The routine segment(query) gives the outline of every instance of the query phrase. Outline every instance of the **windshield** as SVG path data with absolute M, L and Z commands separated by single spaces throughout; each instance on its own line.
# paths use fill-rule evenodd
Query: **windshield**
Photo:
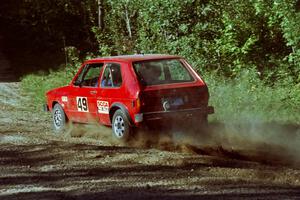
M 175 83 L 190 82 L 194 80 L 193 78 L 187 69 L 182 63 L 180 60 L 175 59 L 172 59 L 168 60 L 153 60 L 149 61 L 135 62 L 133 65 L 136 73 L 140 81 L 143 85 L 155 85 L 166 84 Z

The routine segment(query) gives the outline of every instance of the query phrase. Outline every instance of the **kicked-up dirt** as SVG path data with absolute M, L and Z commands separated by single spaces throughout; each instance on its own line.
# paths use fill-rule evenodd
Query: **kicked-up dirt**
M 130 146 L 123 146 L 112 140 L 110 128 L 94 125 L 73 127 L 76 137 L 72 137 L 67 134 L 63 135 L 54 135 L 51 130 L 51 115 L 38 110 L 34 111 L 30 107 L 30 100 L 21 93 L 19 83 L 0 83 L 0 199 L 6 200 L 29 199 L 126 199 L 300 199 L 300 151 L 298 127 L 284 127 L 280 125 L 269 124 L 265 126 L 231 128 L 225 125 L 211 124 L 207 134 L 187 133 L 183 130 L 174 130 L 167 136 L 163 133 L 157 133 L 155 138 L 149 136 L 151 132 L 141 133 Z

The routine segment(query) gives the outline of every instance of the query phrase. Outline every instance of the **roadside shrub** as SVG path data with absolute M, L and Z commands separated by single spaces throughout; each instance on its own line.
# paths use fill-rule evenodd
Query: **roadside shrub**
M 45 94 L 48 90 L 66 85 L 68 85 L 78 70 L 81 64 L 81 61 L 76 53 L 76 49 L 73 47 L 66 47 L 66 51 L 68 58 L 68 62 L 67 66 L 63 65 L 59 66 L 60 70 L 56 71 L 51 70 L 47 73 L 41 72 L 34 74 L 27 75 L 21 79 L 21 85 L 23 92 L 29 96 L 31 100 L 30 102 L 34 108 L 41 108 L 43 103 L 45 103 Z M 88 59 L 91 57 L 87 57 L 84 59 Z
M 28 75 L 22 78 L 22 88 L 25 93 L 29 95 L 32 101 L 33 105 L 35 105 L 39 107 L 45 102 L 45 92 L 51 89 L 65 85 L 66 85 L 70 82 L 74 75 L 73 70 L 69 68 L 65 68 L 58 71 L 50 71 L 48 75 L 44 74 L 34 74 Z
M 210 104 L 215 106 L 215 113 L 211 118 L 211 120 L 227 123 L 237 123 L 235 124 L 248 123 L 276 122 L 285 123 L 299 123 L 300 119 L 300 115 L 298 111 L 300 104 L 300 95 L 299 93 L 300 85 L 294 85 L 288 78 L 286 79 L 279 80 L 271 86 L 267 85 L 264 81 L 260 79 L 260 74 L 254 69 L 244 70 L 233 79 L 228 79 L 218 76 L 214 73 L 210 73 L 206 74 L 205 79 L 208 85 L 210 92 Z

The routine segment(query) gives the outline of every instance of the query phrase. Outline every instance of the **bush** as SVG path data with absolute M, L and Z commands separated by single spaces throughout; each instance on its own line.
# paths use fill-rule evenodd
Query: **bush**
M 76 48 L 72 47 L 67 47 L 66 50 L 68 57 L 68 62 L 67 66 L 61 65 L 60 70 L 56 71 L 50 71 L 47 75 L 44 71 L 37 74 L 33 74 L 27 75 L 21 79 L 21 84 L 22 90 L 27 94 L 28 94 L 31 100 L 32 105 L 36 108 L 41 108 L 42 104 L 45 103 L 45 94 L 48 90 L 66 85 L 68 85 L 78 70 L 81 64 L 81 62 L 76 52 Z M 88 59 L 89 57 L 85 58 Z
M 228 79 L 218 76 L 213 73 L 206 74 L 205 79 L 210 90 L 210 104 L 214 106 L 216 113 L 212 116 L 212 120 L 227 123 L 234 123 L 241 124 L 239 123 L 266 122 L 295 123 L 299 123 L 300 119 L 300 115 L 298 111 L 300 104 L 300 95 L 299 93 L 300 85 L 295 85 L 287 79 L 278 80 L 273 86 L 266 85 L 264 81 L 260 79 L 260 75 L 255 69 L 247 69 L 249 70 L 244 70 L 233 79 Z
M 45 95 L 46 91 L 47 91 L 54 88 L 66 85 L 71 81 L 74 75 L 73 71 L 74 70 L 69 68 L 65 68 L 58 71 L 50 71 L 49 75 L 43 74 L 37 74 L 39 75 L 34 74 L 28 75 L 22 78 L 22 87 L 23 91 L 29 95 L 32 101 L 33 105 L 35 105 L 39 107 L 44 103 L 45 103 Z

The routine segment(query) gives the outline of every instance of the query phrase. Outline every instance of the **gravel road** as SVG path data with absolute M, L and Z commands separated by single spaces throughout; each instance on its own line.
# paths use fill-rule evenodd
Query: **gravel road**
M 30 100 L 21 92 L 19 83 L 0 83 L 0 200 L 35 199 L 130 199 L 274 199 L 300 199 L 300 182 L 299 141 L 299 129 L 295 126 L 287 136 L 271 134 L 269 129 L 271 125 L 262 128 L 267 134 L 263 136 L 247 137 L 245 132 L 252 134 L 256 130 L 246 128 L 242 129 L 244 133 L 238 134 L 222 125 L 211 124 L 211 135 L 204 137 L 197 135 L 191 135 L 187 136 L 185 132 L 172 132 L 172 137 L 162 137 L 150 142 L 142 137 L 129 146 L 122 146 L 110 139 L 110 128 L 95 126 L 75 126 L 77 138 L 66 135 L 54 135 L 51 130 L 50 123 L 50 115 L 37 111 L 33 112 L 30 106 Z M 275 130 L 286 128 L 278 125 Z

